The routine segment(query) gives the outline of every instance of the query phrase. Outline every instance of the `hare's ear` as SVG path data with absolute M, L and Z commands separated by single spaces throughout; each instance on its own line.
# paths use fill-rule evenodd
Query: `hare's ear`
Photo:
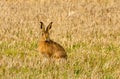
M 42 31 L 45 31 L 45 27 L 43 23 L 44 22 L 40 22 L 40 29 L 41 27 Z
M 53 22 L 52 22 L 47 26 L 46 31 L 49 31 L 51 29 L 52 25 Z

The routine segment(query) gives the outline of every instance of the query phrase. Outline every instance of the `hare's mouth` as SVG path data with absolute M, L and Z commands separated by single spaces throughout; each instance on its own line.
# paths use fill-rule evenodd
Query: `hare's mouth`
M 49 42 L 50 40 L 51 39 L 46 39 L 45 42 Z

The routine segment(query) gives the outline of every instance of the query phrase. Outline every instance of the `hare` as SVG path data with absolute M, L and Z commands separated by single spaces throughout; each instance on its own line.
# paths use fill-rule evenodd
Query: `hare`
M 44 22 L 40 22 L 41 25 L 40 26 L 41 30 L 42 28 L 42 33 L 41 38 L 39 43 L 39 47 L 38 48 L 43 57 L 48 58 L 52 59 L 50 58 L 57 59 L 65 59 L 66 61 L 67 57 L 67 53 L 66 53 L 64 48 L 59 44 L 50 39 L 50 37 L 49 30 L 50 30 L 52 26 L 52 22 L 48 25 L 46 29 L 45 28 L 44 24 L 42 23 Z

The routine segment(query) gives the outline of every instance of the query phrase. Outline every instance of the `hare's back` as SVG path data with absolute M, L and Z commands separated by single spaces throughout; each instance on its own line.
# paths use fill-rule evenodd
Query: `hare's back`
M 53 48 L 52 49 L 54 52 L 54 57 L 57 58 L 67 58 L 67 54 L 64 48 L 59 44 L 55 42 L 53 42 L 53 47 L 52 45 Z

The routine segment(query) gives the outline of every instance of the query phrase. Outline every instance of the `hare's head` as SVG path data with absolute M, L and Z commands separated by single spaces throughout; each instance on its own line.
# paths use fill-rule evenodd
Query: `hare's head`
M 52 26 L 52 21 L 47 27 L 46 29 L 43 23 L 44 22 L 40 22 L 41 26 L 40 24 L 40 28 L 42 29 L 42 35 L 41 40 L 44 41 L 50 41 L 49 33 L 49 29 L 50 30 Z

